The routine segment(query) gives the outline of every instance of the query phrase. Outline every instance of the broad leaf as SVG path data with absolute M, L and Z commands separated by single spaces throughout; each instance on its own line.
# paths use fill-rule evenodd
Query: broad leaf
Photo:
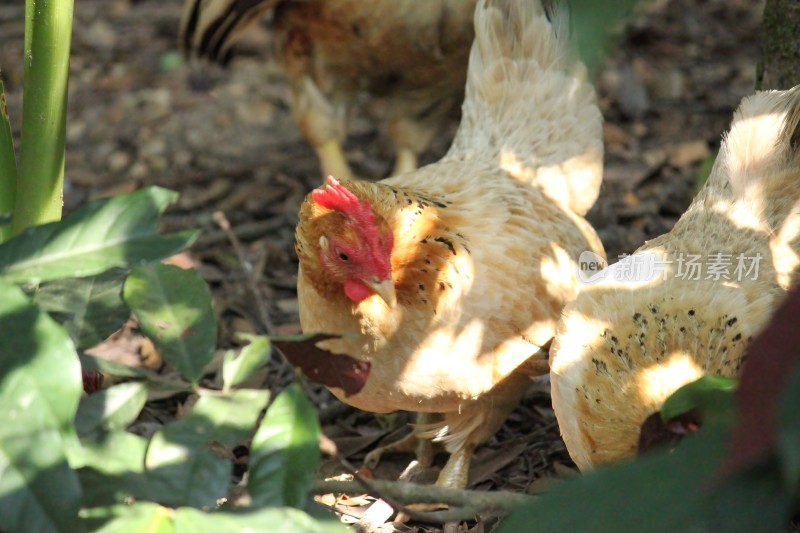
M 160 214 L 177 194 L 155 186 L 127 195 L 90 201 L 60 221 L 30 228 L 0 246 L 0 278 L 16 283 L 34 283 L 63 278 L 92 276 L 117 267 L 131 266 L 168 257 L 189 246 L 197 236 L 197 232 L 187 231 L 162 236 L 155 234 Z
M 725 444 L 727 432 L 714 426 L 702 428 L 698 433 L 687 436 L 674 452 L 651 454 L 632 462 L 599 469 L 561 483 L 546 493 L 535 503 L 520 509 L 505 519 L 498 533 L 513 533 L 530 530 L 533 524 L 537 533 L 561 533 L 566 532 L 599 533 L 637 531 L 652 533 L 670 533 L 678 531 L 720 531 L 689 527 L 704 522 L 704 500 L 710 477 L 717 467 Z
M 800 486 L 800 408 L 800 365 L 794 371 L 783 393 L 778 410 L 778 424 L 777 449 L 784 481 L 787 491 L 796 492 Z
M 703 500 L 703 525 L 709 533 L 723 532 L 728 533 L 740 533 L 789 531 L 793 493 L 784 490 L 777 461 L 771 459 L 763 464 L 739 471 L 710 490 L 708 497 Z M 713 479 L 706 482 L 709 487 L 717 480 Z
M 148 385 L 148 392 L 152 393 L 158 391 L 171 393 L 188 392 L 194 391 L 194 386 L 182 379 L 172 376 L 164 375 L 142 368 L 134 368 L 113 361 L 90 355 L 85 353 L 81 353 L 80 358 L 83 370 L 99 372 L 103 374 L 125 378 L 140 379 L 146 381 Z
M 82 351 L 79 356 L 83 370 L 93 370 L 101 373 L 124 378 L 141 379 L 146 381 L 153 387 L 173 388 L 175 391 L 188 392 L 192 392 L 195 388 L 180 378 L 172 378 L 144 368 L 131 367 L 121 363 L 93 355 Z
M 72 425 L 81 393 L 81 377 L 77 354 L 67 333 L 46 314 L 41 311 L 17 288 L 0 281 L 0 399 L 0 519 L 1 528 L 11 531 L 73 532 L 82 530 L 77 521 L 81 492 L 77 477 L 66 463 L 66 447 L 75 441 Z
M 76 428 L 79 435 L 84 436 L 100 430 L 106 431 L 124 429 L 135 420 L 144 406 L 147 399 L 147 389 L 143 383 L 136 382 L 117 385 L 82 398 L 76 419 Z
M 265 509 L 207 512 L 185 507 L 173 510 L 152 503 L 138 502 L 132 505 L 119 505 L 87 510 L 82 513 L 89 522 L 100 529 L 92 529 L 100 533 L 193 533 L 211 531 L 215 533 L 237 533 L 270 531 L 298 533 L 343 533 L 347 530 L 334 520 L 319 521 L 299 510 L 288 508 L 269 508 Z
M 82 448 L 73 451 L 70 455 L 70 462 L 77 470 L 84 490 L 84 507 L 90 507 L 110 505 L 126 502 L 131 499 L 157 501 L 171 498 L 171 489 L 147 477 L 144 470 L 145 456 L 149 442 L 140 436 L 122 431 L 114 431 L 106 434 L 94 434 L 88 439 L 84 439 Z
M 267 411 L 253 440 L 251 448 L 248 489 L 254 506 L 264 505 L 302 507 L 306 500 L 308 489 L 320 459 L 319 445 L 320 429 L 316 411 L 297 384 L 295 383 L 279 394 Z
M 302 511 L 290 508 L 271 507 L 262 509 L 206 513 L 190 508 L 183 508 L 176 510 L 174 517 L 175 533 L 194 533 L 200 531 L 213 531 L 217 533 L 269 532 L 267 531 L 301 533 L 343 533 L 347 530 L 340 524 L 333 521 L 318 521 Z
M 736 388 L 738 381 L 732 378 L 712 375 L 706 375 L 693 382 L 686 384 L 673 393 L 664 403 L 660 411 L 662 420 L 665 422 L 696 409 L 711 415 L 721 413 L 720 407 L 730 406 L 730 396 Z
M 96 533 L 175 533 L 172 516 L 174 511 L 156 504 L 147 502 L 137 502 L 131 505 L 120 505 L 86 510 L 82 512 L 82 516 L 92 525 L 92 531 Z
M 590 73 L 595 73 L 601 65 L 607 51 L 621 33 L 622 24 L 631 14 L 637 0 L 607 0 L 601 3 L 594 0 L 571 0 L 568 2 L 571 11 L 574 37 L 582 59 Z
M 217 326 L 212 307 L 211 295 L 207 285 L 195 270 L 185 270 L 171 265 L 153 264 L 134 269 L 125 283 L 123 295 L 126 303 L 136 316 L 144 333 L 154 342 L 164 360 L 173 365 L 182 375 L 195 384 L 199 381 L 204 367 L 211 361 L 216 344 Z
M 225 355 L 222 371 L 225 391 L 240 384 L 249 378 L 252 374 L 265 365 L 269 361 L 270 355 L 270 343 L 269 338 L 261 336 L 247 335 L 240 335 L 249 341 L 249 344 L 242 349 L 238 356 L 232 351 L 228 351 Z
M 82 439 L 81 445 L 70 451 L 70 465 L 77 469 L 86 468 L 93 468 L 108 474 L 118 475 L 126 472 L 135 473 L 144 473 L 144 460 L 148 444 L 148 440 L 141 436 L 121 430 L 117 430 L 106 433 L 96 433 L 87 438 Z
M 185 417 L 168 425 L 154 435 L 147 452 L 146 463 L 148 478 L 159 482 L 171 492 L 169 498 L 158 502 L 168 505 L 187 505 L 200 508 L 213 508 L 217 500 L 227 494 L 232 466 L 229 456 L 231 449 L 251 433 L 261 411 L 268 401 L 268 391 L 241 390 L 217 396 L 203 395 Z
M 774 454 L 779 446 L 776 441 L 780 434 L 776 425 L 780 418 L 780 406 L 787 383 L 800 363 L 800 331 L 797 327 L 797 318 L 800 314 L 800 288 L 795 287 L 773 316 L 770 323 L 748 347 L 748 358 L 743 370 L 735 399 L 737 422 L 733 432 L 724 463 L 726 472 L 732 473 L 743 467 L 759 464 Z
M 70 334 L 78 349 L 82 349 L 97 345 L 123 326 L 130 316 L 130 312 L 122 300 L 122 290 L 123 284 L 128 272 L 121 269 L 114 269 L 95 276 L 52 281 L 41 285 L 33 296 L 35 302 L 64 326 Z
M 530 524 L 535 524 L 535 530 L 542 533 L 572 531 L 604 533 L 614 531 L 646 531 L 650 533 L 670 533 L 676 531 L 690 531 L 699 533 L 767 531 L 777 531 L 788 524 L 791 493 L 781 490 L 780 478 L 774 462 L 738 472 L 727 478 L 720 476 L 723 453 L 727 447 L 733 420 L 728 416 L 709 416 L 700 430 L 685 437 L 675 450 L 648 455 L 627 463 L 602 467 L 556 486 L 535 503 L 517 511 L 504 521 L 499 533 L 508 533 L 527 530 Z M 722 406 L 723 412 L 731 409 L 732 397 L 728 392 L 727 405 Z

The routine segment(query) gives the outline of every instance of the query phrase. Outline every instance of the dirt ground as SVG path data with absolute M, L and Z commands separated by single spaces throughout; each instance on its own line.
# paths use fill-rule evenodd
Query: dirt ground
M 188 256 L 214 289 L 216 309 L 223 323 L 221 347 L 233 345 L 233 331 L 258 331 L 263 306 L 281 334 L 297 332 L 296 259 L 293 248 L 293 232 L 301 199 L 321 178 L 314 153 L 301 138 L 289 112 L 288 93 L 279 69 L 269 56 L 269 29 L 261 28 L 249 34 L 238 58 L 226 69 L 205 65 L 184 66 L 176 47 L 180 1 L 80 0 L 76 1 L 68 117 L 65 204 L 68 211 L 89 198 L 123 192 L 154 184 L 180 191 L 180 201 L 165 215 L 164 230 L 202 228 L 205 232 Z M 691 201 L 701 169 L 714 153 L 740 99 L 753 92 L 758 49 L 758 28 L 763 2 L 748 0 L 653 0 L 637 14 L 596 79 L 605 124 L 606 170 L 601 198 L 588 217 L 601 235 L 611 262 L 621 253 L 630 253 L 642 243 L 669 230 Z M 573 466 L 564 449 L 549 404 L 547 383 L 533 384 L 524 401 L 480 455 L 471 480 L 472 487 L 537 492 L 553 477 L 569 475 Z M 407 421 L 405 415 L 375 417 L 343 406 L 319 388 L 314 393 L 327 434 L 337 442 L 341 453 L 358 466 L 366 449 Z M 0 61 L 14 132 L 19 137 L 23 64 L 23 2 L 0 5 Z M 386 176 L 392 164 L 391 148 L 377 119 L 364 112 L 352 119 L 346 152 L 358 175 L 375 178 Z M 216 211 L 224 212 L 245 246 L 239 256 L 211 216 Z M 375 476 L 391 478 L 402 470 L 409 456 L 385 459 Z M 455 126 L 439 138 L 424 161 L 431 162 L 445 152 Z M 252 267 L 258 292 L 255 296 L 243 262 Z M 323 466 L 326 475 L 339 474 L 336 463 Z M 358 517 L 364 506 L 354 505 L 347 512 Z

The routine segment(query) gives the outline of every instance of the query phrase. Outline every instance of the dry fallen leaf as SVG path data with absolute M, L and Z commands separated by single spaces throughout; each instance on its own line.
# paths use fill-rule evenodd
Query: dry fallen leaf
M 346 355 L 334 354 L 317 347 L 317 342 L 338 337 L 327 334 L 317 334 L 301 340 L 272 340 L 273 346 L 280 351 L 289 362 L 300 369 L 311 380 L 329 387 L 341 388 L 347 396 L 358 393 L 363 387 L 369 374 L 370 362 L 360 361 Z

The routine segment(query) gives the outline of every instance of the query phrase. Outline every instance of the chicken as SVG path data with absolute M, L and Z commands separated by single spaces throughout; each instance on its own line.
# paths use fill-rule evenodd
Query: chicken
M 582 216 L 598 197 L 602 171 L 602 118 L 584 68 L 571 54 L 567 36 L 568 19 L 563 10 L 545 10 L 539 0 L 480 0 L 475 11 L 476 40 L 471 51 L 462 121 L 448 154 L 436 163 L 377 183 L 329 179 L 327 185 L 311 192 L 301 206 L 295 246 L 299 258 L 298 291 L 301 324 L 305 332 L 353 333 L 357 336 L 323 341 L 317 345 L 335 354 L 343 354 L 372 363 L 369 376 L 361 392 L 346 397 L 342 390 L 331 389 L 341 400 L 360 409 L 380 413 L 403 410 L 421 413 L 412 437 L 389 448 L 418 450 L 421 462 L 430 462 L 429 440 L 440 442 L 451 455 L 439 477 L 438 485 L 464 487 L 473 450 L 499 428 L 530 382 L 520 367 L 547 372 L 547 349 L 562 307 L 577 294 L 577 258 L 584 250 L 604 254 L 598 237 Z M 383 448 L 368 457 L 374 463 Z
M 272 11 L 276 57 L 285 69 L 292 97 L 292 111 L 301 133 L 317 152 L 324 174 L 346 179 L 353 177 L 342 148 L 346 135 L 348 108 L 354 104 L 360 90 L 385 98 L 387 103 L 388 132 L 396 147 L 397 155 L 393 175 L 416 169 L 419 155 L 426 150 L 445 121 L 454 114 L 463 98 L 468 52 L 473 38 L 472 17 L 475 0 L 234 0 L 185 0 L 181 25 L 181 41 L 185 48 L 213 59 L 227 60 L 237 38 L 264 14 Z
M 765 325 L 796 279 L 800 256 L 800 151 L 797 144 L 800 119 L 800 88 L 784 92 L 761 92 L 742 100 L 707 183 L 671 232 L 644 244 L 637 252 L 603 271 L 565 310 L 550 352 L 552 403 L 569 453 L 581 469 L 630 457 L 636 453 L 641 424 L 678 388 L 706 374 L 737 376 L 743 363 L 746 345 Z

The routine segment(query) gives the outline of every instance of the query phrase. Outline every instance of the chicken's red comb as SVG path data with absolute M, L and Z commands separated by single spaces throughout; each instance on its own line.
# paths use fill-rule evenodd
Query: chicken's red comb
M 361 202 L 359 198 L 332 176 L 328 176 L 326 185 L 324 189 L 319 188 L 312 191 L 312 197 L 315 202 L 323 207 L 341 212 L 347 215 L 363 228 L 368 228 L 374 226 L 374 216 L 369 204 L 367 201 Z
M 353 193 L 332 176 L 328 176 L 326 187 L 312 190 L 312 198 L 320 206 L 341 212 L 354 222 L 355 230 L 359 233 L 362 240 L 369 248 L 371 266 L 374 272 L 383 279 L 391 274 L 390 256 L 393 243 L 393 239 L 391 233 L 384 240 L 380 237 L 374 214 L 368 201 L 362 201 Z

